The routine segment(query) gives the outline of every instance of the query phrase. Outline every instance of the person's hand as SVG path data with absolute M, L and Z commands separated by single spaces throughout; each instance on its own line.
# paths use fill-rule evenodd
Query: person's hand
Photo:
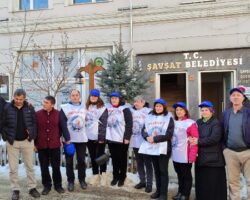
M 197 145 L 198 143 L 198 138 L 193 137 L 189 137 L 188 140 L 191 146 L 192 145 Z
M 36 152 L 38 151 L 38 150 L 35 145 L 33 149 L 35 153 Z
M 97 143 L 102 144 L 104 143 L 104 141 L 100 141 Z
M 124 139 L 124 144 L 129 144 L 130 141 L 126 139 Z
M 149 136 L 151 137 L 147 137 L 147 141 L 152 144 L 154 143 L 153 136 Z
M 71 143 L 69 139 L 68 141 L 65 141 L 65 144 L 70 144 Z

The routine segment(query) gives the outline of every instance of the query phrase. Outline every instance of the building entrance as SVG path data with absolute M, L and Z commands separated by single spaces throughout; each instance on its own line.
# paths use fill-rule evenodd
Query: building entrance
M 214 105 L 215 111 L 215 116 L 219 119 L 226 106 L 229 102 L 229 92 L 232 87 L 233 87 L 233 72 L 231 71 L 229 72 L 201 72 L 201 101 L 207 100 L 211 101 Z

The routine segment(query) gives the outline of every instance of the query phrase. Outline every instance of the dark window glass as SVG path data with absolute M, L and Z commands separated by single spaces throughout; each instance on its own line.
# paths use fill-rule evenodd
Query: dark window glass
M 48 0 L 34 0 L 33 5 L 34 5 L 34 9 L 41 9 L 48 8 Z
M 88 3 L 93 1 L 91 0 L 74 0 L 74 2 L 75 4 L 80 3 Z
M 30 0 L 20 0 L 19 4 L 20 2 L 19 6 L 20 4 L 20 10 L 29 10 L 30 8 Z

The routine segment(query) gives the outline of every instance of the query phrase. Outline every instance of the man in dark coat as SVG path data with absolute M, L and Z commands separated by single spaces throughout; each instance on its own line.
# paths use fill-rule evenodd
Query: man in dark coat
M 36 181 L 34 172 L 33 167 L 34 139 L 36 138 L 37 129 L 36 124 L 36 118 L 34 109 L 29 103 L 25 101 L 26 97 L 26 92 L 22 89 L 17 89 L 14 93 L 14 98 L 12 102 L 5 105 L 3 113 L 2 124 L 2 136 L 4 141 L 6 141 L 8 156 L 9 165 L 10 171 L 10 180 L 12 191 L 12 200 L 19 200 L 20 187 L 18 181 L 18 176 L 19 156 L 21 152 L 22 156 L 26 170 L 28 179 L 27 184 L 28 182 L 29 193 L 32 197 L 36 198 L 41 197 L 39 193 L 36 189 Z
M 0 134 L 2 130 L 2 124 L 3 110 L 6 103 L 5 99 L 0 96 Z
M 224 135 L 224 144 L 226 148 L 223 151 L 226 163 L 229 187 L 229 194 L 231 200 L 236 200 L 240 199 L 240 173 L 242 172 L 246 180 L 248 195 L 248 200 L 250 197 L 250 150 L 250 110 L 244 102 L 246 101 L 246 96 L 241 88 L 237 87 L 230 90 L 230 100 L 232 104 L 232 107 L 225 110 L 223 114 L 222 120 Z

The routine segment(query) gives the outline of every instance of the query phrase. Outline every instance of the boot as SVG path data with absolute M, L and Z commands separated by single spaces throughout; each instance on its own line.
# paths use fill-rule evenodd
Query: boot
M 83 190 L 87 189 L 87 182 L 86 184 L 85 180 L 81 181 L 80 182 L 80 186 Z
M 150 195 L 151 199 L 156 199 L 160 197 L 160 195 L 159 191 L 154 192 L 151 196 Z
M 29 190 L 29 194 L 34 198 L 39 198 L 40 197 L 40 193 L 38 192 L 36 188 L 33 188 Z
M 106 172 L 102 172 L 101 177 L 100 185 L 105 187 L 106 185 L 107 187 L 107 176 Z
M 41 194 L 44 195 L 48 195 L 48 194 L 51 190 L 51 188 L 45 187 L 44 188 Z
M 175 200 L 179 200 L 180 196 L 181 198 L 181 193 L 179 191 L 175 196 L 174 195 L 172 199 Z
M 140 182 L 136 185 L 135 186 L 134 188 L 136 189 L 140 189 L 145 187 L 147 185 L 144 183 Z
M 99 174 L 96 174 L 94 175 L 90 178 L 89 183 L 90 185 L 99 186 L 100 182 L 100 178 Z
M 119 180 L 118 183 L 118 187 L 120 187 L 124 186 L 124 184 L 125 180 Z
M 69 192 L 73 192 L 74 190 L 74 182 L 68 182 L 68 190 Z
M 111 186 L 115 186 L 118 182 L 119 180 L 115 178 L 111 181 Z
M 19 196 L 20 192 L 19 190 L 14 190 L 12 193 L 12 200 L 19 200 Z
M 146 193 L 151 193 L 152 191 L 152 185 L 146 185 L 145 190 Z

